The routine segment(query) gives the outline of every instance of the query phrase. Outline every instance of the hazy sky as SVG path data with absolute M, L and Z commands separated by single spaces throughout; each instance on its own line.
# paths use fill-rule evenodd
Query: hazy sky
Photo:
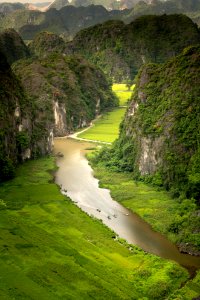
M 21 1 L 17 0 L 0 0 L 0 3 L 6 2 L 13 3 L 19 3 L 17 2 L 26 3 L 35 3 L 50 2 L 54 2 L 51 0 L 19 0 Z

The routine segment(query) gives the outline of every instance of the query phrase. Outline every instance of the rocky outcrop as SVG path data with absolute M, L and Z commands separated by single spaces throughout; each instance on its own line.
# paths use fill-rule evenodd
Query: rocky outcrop
M 62 136 L 66 135 L 67 131 L 68 131 L 66 121 L 66 109 L 64 103 L 59 104 L 59 102 L 57 101 L 53 101 L 53 105 L 54 119 L 55 120 L 54 127 L 54 131 L 56 136 Z
M 54 136 L 64 136 L 72 132 L 77 128 L 81 128 L 87 125 L 105 108 L 117 105 L 117 100 L 112 93 L 111 89 L 102 72 L 90 64 L 83 58 L 76 56 L 68 56 L 55 52 L 44 57 L 28 60 L 24 60 L 19 62 L 14 65 L 14 71 L 19 77 L 25 90 L 34 103 L 37 119 L 43 122 L 43 128 L 48 128 L 48 130 L 53 130 Z
M 37 156 L 43 154 L 43 155 L 51 152 L 52 148 L 52 133 L 47 130 L 40 136 L 38 131 L 41 124 L 38 123 L 37 113 L 35 114 L 33 110 L 33 103 L 29 97 L 27 97 L 21 84 L 12 71 L 3 53 L 0 52 L 0 130 L 0 181 L 11 178 L 14 175 L 15 167 L 18 163 Z
M 162 137 L 155 138 L 153 139 L 145 137 L 140 138 L 140 143 L 139 147 L 141 150 L 140 154 L 138 158 L 138 167 L 139 171 L 142 176 L 151 174 L 155 174 L 162 162 L 162 157 L 161 155 L 163 146 L 164 138 Z

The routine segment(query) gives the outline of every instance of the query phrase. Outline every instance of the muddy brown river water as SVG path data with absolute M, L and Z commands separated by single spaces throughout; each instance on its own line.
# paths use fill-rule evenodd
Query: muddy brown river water
M 89 165 L 87 160 L 84 155 L 88 147 L 91 147 L 91 143 L 86 142 L 82 142 L 67 138 L 55 139 L 54 153 L 60 152 L 65 156 L 57 158 L 57 165 L 59 168 L 55 175 L 56 183 L 61 186 L 62 193 L 63 193 L 70 197 L 72 201 L 84 211 L 90 215 L 92 215 L 99 219 L 121 237 L 127 240 L 128 243 L 136 245 L 148 252 L 159 256 L 163 258 L 173 260 L 190 270 L 192 270 L 200 268 L 200 257 L 196 257 L 189 255 L 180 253 L 175 245 L 162 235 L 152 230 L 151 226 L 144 221 L 136 214 L 127 209 L 111 198 L 109 190 L 105 189 L 99 188 L 98 181 L 93 175 L 93 171 Z

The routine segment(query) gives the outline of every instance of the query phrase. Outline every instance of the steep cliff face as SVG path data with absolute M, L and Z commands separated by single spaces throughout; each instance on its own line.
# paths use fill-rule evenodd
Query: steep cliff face
M 117 100 L 113 94 L 111 88 L 102 72 L 89 63 L 84 58 L 73 56 L 69 57 L 64 54 L 59 53 L 65 42 L 55 35 L 44 33 L 32 43 L 32 53 L 35 48 L 34 57 L 27 59 L 26 55 L 28 52 L 27 48 L 21 41 L 21 39 L 16 32 L 11 30 L 11 40 L 10 37 L 10 32 L 3 35 L 4 44 L 0 44 L 0 74 L 0 164 L 1 171 L 0 181 L 13 177 L 16 164 L 25 161 L 26 159 L 35 158 L 41 155 L 46 155 L 52 151 L 54 136 L 63 136 L 77 128 L 88 125 L 92 119 L 104 109 L 117 105 Z M 6 58 L 2 52 L 6 54 L 8 58 L 11 62 L 25 56 L 25 58 L 14 63 L 11 70 Z M 12 48 L 7 48 L 9 44 Z
M 162 184 L 168 189 L 173 189 L 175 194 L 178 195 L 183 191 L 188 197 L 192 196 L 199 200 L 200 195 L 200 150 L 199 146 L 200 118 L 200 46 L 185 48 L 181 55 L 163 65 L 147 65 L 143 67 L 138 77 L 135 92 L 122 125 L 119 139 L 115 145 L 113 159 L 115 165 L 123 169 L 133 171 L 137 178 L 142 176 L 158 184 Z
M 24 60 L 19 62 L 14 65 L 14 70 L 21 80 L 23 86 L 27 93 L 33 99 L 37 113 L 44 122 L 44 127 L 52 129 L 56 136 L 63 136 L 72 131 L 76 128 L 80 128 L 89 124 L 91 120 L 105 108 L 117 105 L 117 100 L 112 93 L 111 88 L 107 82 L 102 72 L 94 67 L 81 57 L 69 56 L 57 53 L 52 53 L 46 57 L 35 59 Z
M 151 62 L 159 63 L 164 62 L 171 57 L 173 57 L 181 52 L 183 48 L 200 42 L 200 34 L 197 27 L 188 17 L 181 15 L 165 15 L 161 16 L 144 16 L 127 25 L 120 21 L 110 21 L 81 31 L 77 34 L 72 42 L 68 46 L 69 51 L 82 54 L 88 59 L 103 69 L 105 73 L 118 82 L 129 78 L 133 78 L 143 64 Z
M 4 55 L 0 51 L 0 126 L 0 181 L 11 178 L 14 174 L 15 167 L 17 163 L 25 160 L 40 154 L 46 154 L 50 152 L 52 147 L 52 140 L 50 140 L 50 134 L 46 131 L 41 137 L 37 137 L 39 125 L 35 113 L 33 103 L 26 95 L 20 83 L 11 70 Z

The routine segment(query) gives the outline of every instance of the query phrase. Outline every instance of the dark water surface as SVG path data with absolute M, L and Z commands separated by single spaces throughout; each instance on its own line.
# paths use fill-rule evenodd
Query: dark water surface
M 91 215 L 92 215 L 101 220 L 121 237 L 125 239 L 132 244 L 137 245 L 147 252 L 157 255 L 163 258 L 170 259 L 175 261 L 189 269 L 195 269 L 200 268 L 200 258 L 185 254 L 181 254 L 175 245 L 169 241 L 162 235 L 152 230 L 151 226 L 144 221 L 138 216 L 115 201 L 111 198 L 109 190 L 105 189 L 99 188 L 97 179 L 93 177 L 93 172 L 87 160 L 84 156 L 87 148 L 91 147 L 91 143 L 85 142 L 79 142 L 75 140 L 63 138 L 55 139 L 55 145 L 54 149 L 55 153 L 61 152 L 65 156 L 57 158 L 57 165 L 59 168 L 55 175 L 56 177 L 56 183 L 62 187 L 63 193 L 65 193 L 84 211 Z

